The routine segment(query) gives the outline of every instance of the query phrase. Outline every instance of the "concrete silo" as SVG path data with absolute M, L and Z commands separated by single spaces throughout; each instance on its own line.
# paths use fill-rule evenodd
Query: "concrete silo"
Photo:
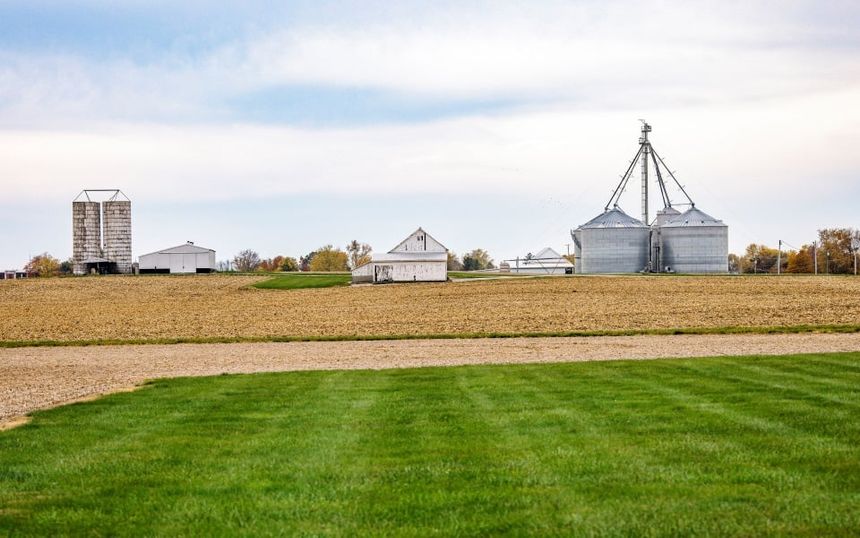
M 599 215 L 581 226 L 573 232 L 575 247 L 579 255 L 576 259 L 576 272 L 585 274 L 590 273 L 619 273 L 640 272 L 648 269 L 650 229 L 644 223 L 628 215 L 621 208 L 616 207 Z
M 104 229 L 103 227 L 104 253 L 104 258 L 116 264 L 116 271 L 120 273 L 131 273 L 132 269 L 131 224 L 131 202 L 127 200 L 109 200 L 102 203 Z
M 713 218 L 695 207 L 690 209 L 659 227 L 662 240 L 662 256 L 659 270 L 680 273 L 724 273 L 728 271 L 728 226 L 720 220 Z
M 73 272 L 78 275 L 87 274 L 87 260 L 94 260 L 102 257 L 101 246 L 101 215 L 99 203 L 90 201 L 73 201 L 72 206 L 73 250 Z
M 131 236 L 131 203 L 123 193 L 116 189 L 88 189 L 81 192 L 72 202 L 73 221 L 72 225 L 74 274 L 86 274 L 93 270 L 102 273 L 108 272 L 117 273 L 130 273 L 132 269 Z M 100 196 L 104 201 L 97 201 Z

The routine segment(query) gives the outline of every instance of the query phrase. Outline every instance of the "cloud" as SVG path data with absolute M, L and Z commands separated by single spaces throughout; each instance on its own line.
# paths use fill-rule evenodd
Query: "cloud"
M 108 57 L 20 51 L 0 52 L 0 123 L 9 126 L 77 125 L 82 121 L 247 122 L 255 94 L 296 86 L 371 89 L 394 99 L 433 103 L 448 101 L 503 101 L 514 107 L 566 103 L 584 109 L 613 110 L 750 100 L 832 90 L 860 83 L 860 65 L 856 60 L 860 47 L 854 26 L 860 9 L 847 4 L 839 8 L 811 9 L 807 3 L 747 4 L 657 3 L 549 2 L 536 4 L 485 3 L 434 10 L 398 10 L 392 15 L 377 9 L 370 20 L 347 13 L 334 20 L 258 25 L 227 40 L 222 36 L 203 47 L 199 39 L 177 36 L 175 42 L 142 60 L 131 56 Z M 196 44 L 191 50 L 181 46 L 190 40 Z M 342 124 L 350 124 L 349 114 L 343 114 Z
M 0 130 L 0 165 L 6 197 L 27 199 L 55 196 L 64 199 L 85 187 L 120 187 L 139 200 L 164 198 L 233 199 L 304 193 L 356 194 L 381 193 L 440 193 L 478 195 L 483 192 L 582 197 L 587 207 L 601 207 L 636 147 L 638 125 L 630 112 L 581 111 L 575 107 L 555 106 L 501 114 L 479 115 L 418 124 L 369 126 L 350 128 L 299 128 L 245 124 L 221 125 L 123 124 L 93 125 L 77 130 Z M 654 143 L 671 167 L 676 167 L 694 197 L 705 195 L 700 186 L 730 196 L 764 196 L 776 187 L 801 186 L 814 176 L 817 188 L 828 188 L 828 178 L 843 178 L 860 167 L 860 157 L 850 148 L 857 139 L 860 112 L 854 105 L 860 98 L 860 87 L 851 90 L 751 103 L 648 110 L 647 118 L 654 125 Z

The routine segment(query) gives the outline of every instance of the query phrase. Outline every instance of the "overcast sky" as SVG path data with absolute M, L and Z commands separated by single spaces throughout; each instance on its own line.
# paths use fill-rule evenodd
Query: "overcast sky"
M 190 240 L 217 250 L 219 260 L 251 247 L 265 257 L 282 254 L 298 256 L 326 243 L 344 246 L 351 238 L 370 243 L 378 251 L 386 251 L 420 225 L 455 252 L 484 247 L 498 260 L 552 247 L 565 251 L 571 229 L 600 213 L 636 149 L 641 117 L 653 126 L 651 140 L 700 208 L 729 224 L 730 251 L 741 251 L 748 242 L 803 244 L 813 240 L 819 227 L 860 226 L 860 2 L 694 2 L 241 2 L 229 7 L 211 1 L 6 1 L 0 8 L 0 268 L 20 268 L 31 255 L 46 251 L 63 260 L 71 255 L 71 201 L 83 188 L 120 188 L 132 199 L 134 256 Z M 620 203 L 629 214 L 640 216 L 637 178 Z

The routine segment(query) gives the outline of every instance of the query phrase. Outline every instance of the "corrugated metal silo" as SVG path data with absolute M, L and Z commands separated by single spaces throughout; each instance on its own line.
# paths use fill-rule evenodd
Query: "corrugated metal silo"
M 574 243 L 574 258 L 575 262 L 574 273 L 581 273 L 581 262 L 580 262 L 582 254 L 581 237 L 581 228 L 577 228 L 576 230 L 571 230 L 571 237 Z
M 132 269 L 131 222 L 131 202 L 124 200 L 110 200 L 102 203 L 104 218 L 104 257 L 116 264 L 116 268 L 119 273 L 130 273 Z
M 73 270 L 75 274 L 86 274 L 86 267 L 83 262 L 88 259 L 101 258 L 101 221 L 100 206 L 99 202 L 83 201 L 74 201 L 72 210 L 73 224 L 73 255 L 74 265 Z
M 724 273 L 728 271 L 728 226 L 720 220 L 710 216 L 694 207 L 660 226 L 660 233 L 662 246 L 660 270 L 669 270 L 679 273 Z
M 581 253 L 577 265 L 577 273 L 615 273 L 638 272 L 648 269 L 650 228 L 640 221 L 628 215 L 620 208 L 616 207 L 605 212 L 579 227 L 574 233 L 579 234 Z
M 667 206 L 657 212 L 655 219 L 651 224 L 651 239 L 650 246 L 651 250 L 650 267 L 650 271 L 662 272 L 665 266 L 662 261 L 663 253 L 661 226 L 680 215 L 682 213 L 671 206 Z

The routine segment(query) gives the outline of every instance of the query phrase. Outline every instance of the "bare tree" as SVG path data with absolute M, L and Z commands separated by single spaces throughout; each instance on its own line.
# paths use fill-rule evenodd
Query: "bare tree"
M 259 267 L 261 260 L 257 252 L 250 249 L 246 249 L 239 252 L 233 259 L 233 264 L 236 270 L 240 272 L 250 272 L 254 271 Z
M 356 240 L 352 240 L 346 247 L 349 258 L 349 265 L 350 269 L 354 269 L 370 261 L 372 249 L 370 245 L 365 243 L 360 243 Z

